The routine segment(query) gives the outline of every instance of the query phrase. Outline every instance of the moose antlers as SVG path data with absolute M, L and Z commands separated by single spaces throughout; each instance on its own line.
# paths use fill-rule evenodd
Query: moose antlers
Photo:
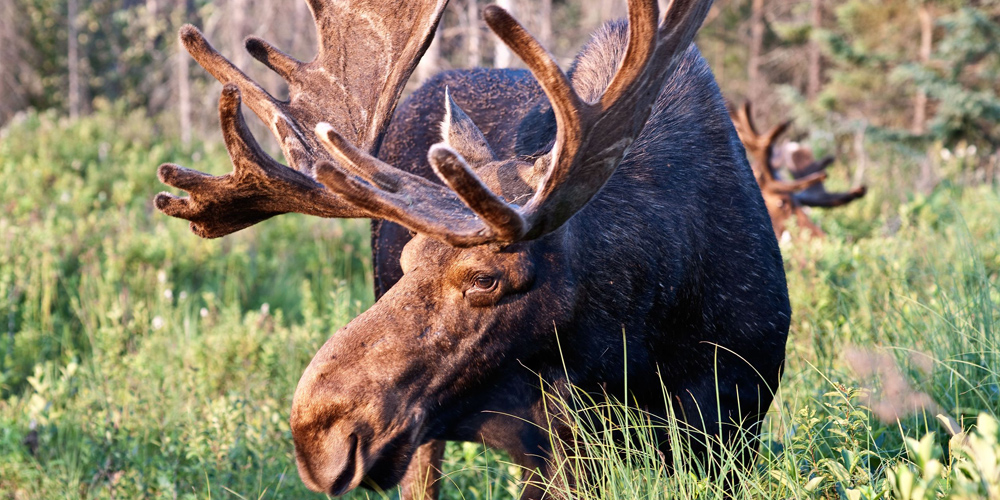
M 629 0 L 629 40 L 625 57 L 606 91 L 591 103 L 581 98 L 551 56 L 520 24 L 501 8 L 490 5 L 483 14 L 489 27 L 528 65 L 552 104 L 557 124 L 556 144 L 535 166 L 545 172 L 533 196 L 519 208 L 490 191 L 461 155 L 442 143 L 430 149 L 428 160 L 445 187 L 386 164 L 374 157 L 402 87 L 428 42 L 446 0 L 400 3 L 308 1 L 320 32 L 319 54 L 310 64 L 296 61 L 261 40 L 249 37 L 246 48 L 289 82 L 291 100 L 279 103 L 214 50 L 193 26 L 182 29 L 182 41 L 197 61 L 226 85 L 220 105 L 224 134 L 235 167 L 232 173 L 216 178 L 167 163 L 159 168 L 161 181 L 190 192 L 190 198 L 177 198 L 161 192 L 155 205 L 167 214 L 189 219 L 195 232 L 206 237 L 222 236 L 274 215 L 292 211 L 327 217 L 367 217 L 387 219 L 456 246 L 534 239 L 558 229 L 604 186 L 645 124 L 658 93 L 691 42 L 711 4 L 711 0 L 673 0 L 661 21 L 656 0 Z M 294 171 L 267 157 L 246 130 L 238 106 L 241 91 L 253 111 L 271 127 Z M 366 50 L 375 44 L 374 56 Z M 374 86 L 371 74 L 380 77 Z
M 788 129 L 792 121 L 782 122 L 762 135 L 758 131 L 752 117 L 751 102 L 745 102 L 743 106 L 730 113 L 738 134 L 746 150 L 769 212 L 776 235 L 780 237 L 785 228 L 785 221 L 794 215 L 800 225 L 808 228 L 813 235 L 822 236 L 822 231 L 811 222 L 800 206 L 832 207 L 846 204 L 865 195 L 866 187 L 860 186 L 843 193 L 827 192 L 822 182 L 827 178 L 825 171 L 835 160 L 831 157 L 816 161 L 810 152 L 804 148 L 792 153 L 789 169 L 794 180 L 786 181 L 779 179 L 772 159 L 774 155 L 774 145 L 778 137 Z
M 548 161 L 548 171 L 534 195 L 520 211 L 527 223 L 526 238 L 533 238 L 555 230 L 586 204 L 599 191 L 614 172 L 628 148 L 641 131 L 666 79 L 673 71 L 700 27 L 711 5 L 711 1 L 673 0 L 660 23 L 657 1 L 629 1 L 629 41 L 625 57 L 607 89 L 595 102 L 586 102 L 578 94 L 544 48 L 501 8 L 488 8 L 484 15 L 491 29 L 528 65 L 552 104 L 557 122 L 556 141 L 551 153 L 541 161 Z
M 247 51 L 287 81 L 290 98 L 280 102 L 215 50 L 198 30 L 189 24 L 181 29 L 180 38 L 185 47 L 198 63 L 225 85 L 220 102 L 220 115 L 224 138 L 235 170 L 218 178 L 171 164 L 164 164 L 157 171 L 162 182 L 189 192 L 190 196 L 181 198 L 163 192 L 156 196 L 155 205 L 166 214 L 191 221 L 191 229 L 200 236 L 212 238 L 229 234 L 281 213 L 296 212 L 325 217 L 373 217 L 378 216 L 344 201 L 313 178 L 317 163 L 332 159 L 312 131 L 319 122 L 331 122 L 361 148 L 376 153 L 406 81 L 430 41 L 447 0 L 383 2 L 307 0 L 318 30 L 318 53 L 311 62 L 299 62 L 256 36 L 245 40 Z M 286 167 L 266 155 L 246 128 L 240 109 L 241 98 L 275 135 L 291 168 Z
M 828 192 L 822 182 L 810 186 L 794 195 L 796 200 L 803 205 L 815 207 L 834 207 L 844 205 L 864 196 L 868 189 L 863 185 L 855 187 L 846 192 Z M 798 147 L 787 154 L 788 169 L 794 179 L 802 179 L 828 168 L 835 160 L 831 155 L 817 161 L 811 151 L 804 147 Z
M 711 1 L 674 0 L 661 23 L 656 0 L 634 0 L 629 3 L 629 43 L 625 58 L 605 92 L 594 102 L 585 102 L 576 92 L 566 76 L 543 47 L 505 10 L 492 5 L 483 12 L 488 25 L 530 68 L 553 106 L 557 127 L 554 149 L 538 160 L 545 173 L 533 196 L 521 208 L 509 204 L 489 189 L 458 153 L 442 143 L 431 148 L 428 160 L 438 176 L 451 191 L 395 169 L 351 146 L 334 128 L 321 125 L 317 131 L 340 162 L 340 168 L 332 163 L 321 164 L 316 177 L 331 189 L 358 206 L 377 212 L 380 216 L 457 246 L 534 239 L 556 230 L 586 204 L 603 187 L 642 128 L 665 81 L 689 45 L 706 14 Z M 434 208 L 420 209 L 426 203 Z

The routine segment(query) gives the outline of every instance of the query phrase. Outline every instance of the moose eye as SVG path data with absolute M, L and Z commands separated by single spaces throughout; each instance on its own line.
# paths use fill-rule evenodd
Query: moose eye
M 475 277 L 474 282 L 474 286 L 477 291 L 488 291 L 492 290 L 496 287 L 497 283 L 497 279 L 495 277 L 488 275 L 482 274 Z

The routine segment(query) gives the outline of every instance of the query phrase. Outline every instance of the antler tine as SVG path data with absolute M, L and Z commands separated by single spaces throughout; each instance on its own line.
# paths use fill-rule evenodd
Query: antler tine
M 227 95 L 243 96 L 246 103 L 271 130 L 291 168 L 285 167 L 262 153 L 242 124 L 242 118 L 222 121 L 235 170 L 223 177 L 212 177 L 169 164 L 160 169 L 166 183 L 189 190 L 191 198 L 179 198 L 164 194 L 157 197 L 157 205 L 169 214 L 191 220 L 193 229 L 203 236 L 218 237 L 278 214 L 292 211 L 328 217 L 370 217 L 372 212 L 354 206 L 313 179 L 317 163 L 334 159 L 313 132 L 319 122 L 330 122 L 362 150 L 376 154 L 406 81 L 429 43 L 447 0 L 412 0 L 398 5 L 362 0 L 307 0 L 319 33 L 318 55 L 310 62 L 299 61 L 259 38 L 250 37 L 244 42 L 251 55 L 279 74 L 289 84 L 289 101 L 277 100 L 212 47 L 199 30 L 187 24 L 179 31 L 182 43 L 199 64 L 227 87 L 222 100 L 229 102 Z M 234 110 L 225 117 L 238 116 Z
M 359 150 L 337 133 L 330 124 L 324 122 L 317 125 L 316 132 L 325 148 L 334 155 L 340 165 L 366 181 L 383 189 L 393 192 L 398 191 L 401 177 L 404 173 Z
M 612 105 L 623 105 L 623 94 L 630 92 L 645 93 L 652 104 L 659 92 L 648 92 L 652 89 L 643 78 L 661 82 L 673 71 L 687 47 L 693 40 L 711 6 L 712 1 L 673 0 L 668 7 L 660 23 L 657 2 L 643 4 L 634 2 L 629 3 L 630 37 L 628 51 L 625 60 L 602 99 L 606 109 Z M 644 63 L 640 64 L 641 56 L 647 49 L 646 44 L 641 42 L 647 35 L 652 42 L 648 47 L 650 50 Z M 636 54 L 634 59 L 630 58 L 628 52 Z M 658 60 L 650 64 L 650 58 Z M 633 40 L 637 42 L 633 47 Z
M 747 133 L 755 138 L 759 138 L 759 134 L 754 122 L 752 112 L 752 104 L 749 100 L 744 102 L 743 106 L 738 109 L 737 114 L 741 124 L 745 129 Z
M 392 220 L 413 230 L 438 239 L 455 246 L 469 246 L 491 241 L 513 242 L 522 237 L 524 224 L 519 213 L 489 189 L 469 167 L 459 154 L 444 144 L 434 145 L 428 154 L 429 163 L 448 188 L 430 182 L 423 178 L 395 168 L 354 147 L 326 123 L 317 126 L 317 132 L 323 144 L 338 160 L 339 166 L 324 161 L 317 168 L 317 178 L 331 189 L 360 207 L 375 213 L 380 218 Z
M 168 163 L 159 167 L 158 176 L 163 183 L 189 192 L 189 196 L 181 198 L 167 193 L 159 193 L 154 200 L 155 206 L 167 215 L 189 220 L 193 233 L 206 238 L 220 237 L 239 230 L 278 214 L 293 211 L 325 217 L 367 217 L 368 212 L 345 203 L 312 179 L 275 161 L 264 152 L 248 130 L 240 108 L 242 100 L 239 88 L 231 83 L 224 86 L 219 103 L 220 120 L 226 146 L 233 164 L 233 171 L 222 176 L 213 176 Z
M 787 120 L 774 127 L 762 136 L 758 136 L 755 153 L 758 157 L 757 160 L 761 166 L 761 174 L 765 182 L 769 184 L 782 183 L 783 181 L 777 180 L 776 169 L 773 163 L 773 157 L 774 145 L 778 137 L 786 131 L 791 126 L 792 120 Z M 791 189 L 791 185 L 786 185 L 783 189 Z
M 548 158 L 548 171 L 534 195 L 520 211 L 528 226 L 524 239 L 534 239 L 555 230 L 587 204 L 613 174 L 629 146 L 639 134 L 666 79 L 683 55 L 708 11 L 711 1 L 673 0 L 658 27 L 658 9 L 656 0 L 630 0 L 629 5 L 629 42 L 625 57 L 607 89 L 595 103 L 583 102 L 551 56 L 517 21 L 501 8 L 490 5 L 483 14 L 493 32 L 522 59 L 533 73 L 552 104 L 557 124 L 556 142 Z
M 658 2 L 648 2 L 644 3 L 630 2 L 628 10 L 629 26 L 629 42 L 626 49 L 626 53 L 620 67 L 600 100 L 602 109 L 609 109 L 623 99 L 632 86 L 646 69 L 648 62 L 656 48 L 659 17 Z
M 246 103 L 261 119 L 266 124 L 271 125 L 276 114 L 280 114 L 279 102 L 272 96 L 216 50 L 198 29 L 192 25 L 186 24 L 180 30 L 179 35 L 182 43 L 191 56 L 206 70 L 219 81 L 224 84 L 234 83 L 247 98 Z
M 819 184 L 826 180 L 827 176 L 826 172 L 818 172 L 793 181 L 786 181 L 771 177 L 769 181 L 763 184 L 761 188 L 767 191 L 780 194 L 793 194 Z
M 867 187 L 863 185 L 853 188 L 846 192 L 827 192 L 820 183 L 817 190 L 811 189 L 805 190 L 794 195 L 796 201 L 806 206 L 829 208 L 845 205 L 855 200 L 865 196 L 867 192 Z
M 557 133 L 556 144 L 571 142 L 579 142 L 582 138 L 577 135 L 582 129 L 581 122 L 583 118 L 594 106 L 583 101 L 576 92 L 565 73 L 561 70 L 549 52 L 506 11 L 497 5 L 490 5 L 485 10 L 483 16 L 488 25 L 507 46 L 527 64 L 541 87 L 552 104 L 557 124 Z M 559 154 L 559 148 L 553 147 L 553 154 Z
M 331 162 L 324 161 L 317 164 L 317 179 L 326 186 L 355 205 L 372 213 L 374 217 L 396 222 L 414 231 L 440 240 L 455 247 L 468 247 L 499 239 L 451 190 L 411 174 L 405 175 L 398 191 L 393 192 L 379 188 L 368 183 Z
M 472 211 L 479 215 L 499 241 L 516 241 L 524 236 L 526 225 L 521 213 L 489 189 L 467 164 L 460 154 L 444 144 L 437 144 L 430 149 L 428 156 L 430 164 L 435 172 L 458 196 Z
M 790 127 L 792 119 L 781 123 L 762 135 L 758 133 L 752 114 L 752 106 L 750 101 L 745 101 L 743 105 L 730 113 L 738 135 L 746 150 L 748 155 L 752 160 L 751 164 L 758 182 L 762 189 L 771 189 L 777 192 L 790 192 L 795 187 L 790 183 L 778 180 L 772 160 L 773 147 L 778 137 Z
M 780 135 L 787 131 L 790 127 L 794 120 L 790 119 L 780 123 L 767 132 L 762 138 L 762 141 L 767 148 L 772 148 Z
M 800 204 L 807 206 L 830 208 L 847 204 L 866 195 L 868 189 L 864 185 L 853 188 L 846 192 L 828 192 L 822 183 L 816 183 L 804 190 L 793 195 Z M 792 157 L 792 164 L 789 169 L 794 179 L 804 179 L 816 173 L 822 172 L 835 161 L 831 155 L 815 161 L 807 148 L 796 152 L 804 153 L 798 159 L 794 153 Z
M 814 161 L 812 155 L 808 149 L 802 148 L 791 154 L 791 163 L 788 168 L 793 178 L 797 179 L 818 172 L 823 171 L 833 164 L 835 160 L 833 156 L 827 156 L 819 160 Z M 798 153 L 805 153 L 808 158 L 795 158 Z
M 255 36 L 251 36 L 246 38 L 244 43 L 247 50 L 251 55 L 287 81 L 292 81 L 299 70 L 303 67 L 304 63 L 278 49 L 265 40 Z

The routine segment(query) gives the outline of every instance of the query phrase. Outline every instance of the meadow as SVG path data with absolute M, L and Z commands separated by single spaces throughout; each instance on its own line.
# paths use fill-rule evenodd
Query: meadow
M 326 337 L 372 303 L 368 223 L 285 215 L 219 240 L 203 240 L 190 233 L 185 222 L 157 213 L 150 201 L 163 187 L 155 177 L 156 166 L 167 160 L 219 174 L 231 168 L 224 149 L 216 141 L 181 147 L 141 114 L 106 104 L 91 116 L 72 122 L 53 113 L 26 113 L 0 132 L 0 499 L 109 498 L 321 498 L 305 489 L 296 475 L 288 419 L 292 395 L 301 372 Z M 1000 197 L 996 184 L 963 182 L 964 152 L 940 156 L 944 181 L 926 195 L 899 187 L 919 169 L 915 161 L 888 148 L 870 148 L 869 196 L 841 210 L 811 213 L 828 237 L 810 241 L 794 238 L 782 243 L 793 312 L 785 374 L 767 421 L 757 462 L 734 492 L 701 476 L 679 449 L 676 471 L 664 475 L 641 430 L 649 423 L 623 405 L 594 405 L 599 415 L 625 417 L 581 421 L 578 430 L 588 451 L 604 460 L 568 465 L 591 468 L 591 480 L 574 493 L 581 498 L 800 498 L 875 499 L 1000 498 Z M 516 499 L 518 470 L 499 455 L 474 444 L 449 444 L 443 495 L 445 499 Z M 637 429 L 625 457 L 607 440 L 608 428 L 625 422 Z M 352 494 L 351 498 L 394 497 L 392 492 Z M 721 448 L 716 456 L 725 467 L 732 454 Z

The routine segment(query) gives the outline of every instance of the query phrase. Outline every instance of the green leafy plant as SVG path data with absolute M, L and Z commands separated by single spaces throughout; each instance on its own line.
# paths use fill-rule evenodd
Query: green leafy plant
M 943 498 L 956 499 L 987 499 L 994 500 L 1000 498 L 1000 424 L 995 416 L 985 413 L 980 413 L 972 430 L 957 433 L 950 439 L 946 458 L 933 432 L 918 439 L 905 437 L 908 460 L 887 471 L 894 493 L 902 500 L 917 500 Z

